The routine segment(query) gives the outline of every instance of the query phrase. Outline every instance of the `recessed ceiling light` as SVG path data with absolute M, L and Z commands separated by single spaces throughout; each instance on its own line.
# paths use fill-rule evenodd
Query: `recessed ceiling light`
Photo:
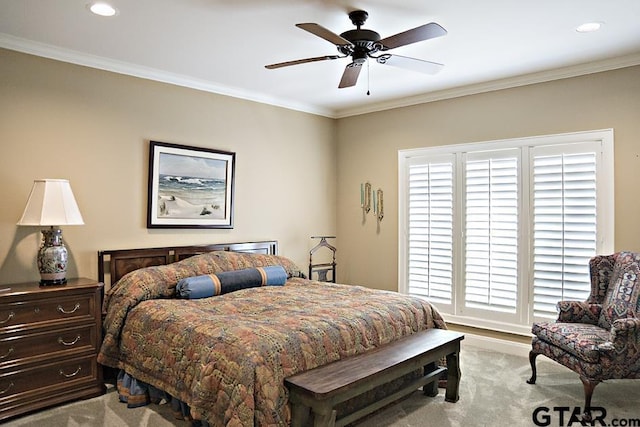
M 108 17 L 113 16 L 117 14 L 117 10 L 109 4 L 99 2 L 101 3 L 94 3 L 89 5 L 89 10 L 93 13 L 97 15 Z
M 584 33 L 598 31 L 601 27 L 602 23 L 598 22 L 590 22 L 579 25 L 576 29 L 577 32 Z

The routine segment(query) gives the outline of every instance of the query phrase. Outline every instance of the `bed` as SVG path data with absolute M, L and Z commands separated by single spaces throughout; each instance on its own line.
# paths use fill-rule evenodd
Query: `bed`
M 435 308 L 423 300 L 392 292 L 347 285 L 307 280 L 297 265 L 287 258 L 277 255 L 277 241 L 232 244 L 106 251 L 99 252 L 99 277 L 107 289 L 103 303 L 104 337 L 98 360 L 103 365 L 120 370 L 128 376 L 160 390 L 187 407 L 191 417 L 214 426 L 289 426 L 291 414 L 284 378 L 341 359 L 359 354 L 428 328 L 446 329 L 445 322 Z M 280 286 L 256 286 L 204 298 L 179 298 L 180 285 L 195 278 L 228 276 L 268 268 L 283 269 L 287 282 Z M 394 383 L 368 393 L 367 399 L 375 399 L 394 388 Z M 360 402 L 347 402 L 340 411 L 352 411 Z

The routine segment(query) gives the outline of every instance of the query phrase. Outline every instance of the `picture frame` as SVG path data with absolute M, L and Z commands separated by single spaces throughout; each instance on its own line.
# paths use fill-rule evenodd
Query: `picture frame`
M 150 141 L 149 162 L 147 228 L 233 228 L 233 207 L 235 164 L 235 153 L 212 149 L 154 141 Z

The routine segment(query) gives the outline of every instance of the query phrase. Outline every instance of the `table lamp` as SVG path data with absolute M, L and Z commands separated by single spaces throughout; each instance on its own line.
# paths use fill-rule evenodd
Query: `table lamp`
M 35 180 L 23 214 L 17 225 L 22 226 L 47 226 L 51 228 L 42 230 L 43 240 L 37 256 L 37 262 L 41 277 L 40 285 L 61 285 L 66 283 L 66 272 L 68 255 L 62 239 L 62 232 L 57 226 L 62 225 L 82 225 L 84 222 L 74 197 L 68 180 L 58 179 L 40 179 Z

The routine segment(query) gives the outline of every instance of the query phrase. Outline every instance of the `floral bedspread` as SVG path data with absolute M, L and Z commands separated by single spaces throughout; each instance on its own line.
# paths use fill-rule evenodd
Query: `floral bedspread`
M 214 273 L 221 268 L 238 268 L 281 263 L 292 277 L 300 274 L 287 258 L 266 255 L 228 254 L 220 255 L 225 263 L 208 253 L 170 266 L 143 268 L 126 276 L 106 296 L 105 339 L 98 359 L 102 364 L 123 369 L 133 376 L 165 391 L 188 404 L 195 419 L 205 419 L 213 426 L 285 426 L 289 424 L 288 392 L 282 381 L 287 376 L 366 351 L 417 331 L 433 327 L 446 328 L 445 323 L 437 311 L 425 301 L 393 292 L 374 290 L 363 287 L 326 283 L 291 277 L 285 285 L 253 288 L 213 297 L 193 300 L 175 300 L 171 292 L 180 275 Z

